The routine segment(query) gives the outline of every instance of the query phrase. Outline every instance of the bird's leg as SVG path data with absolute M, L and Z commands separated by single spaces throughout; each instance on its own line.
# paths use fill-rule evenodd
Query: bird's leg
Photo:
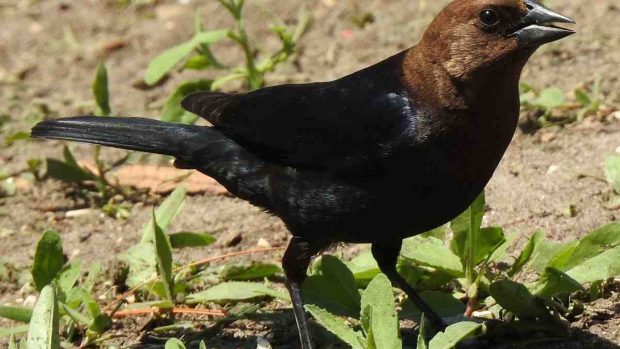
M 402 241 L 398 241 L 397 243 L 372 243 L 372 253 L 379 266 L 380 269 L 391 281 L 396 286 L 402 289 L 413 303 L 429 320 L 436 328 L 438 330 L 442 331 L 446 328 L 446 324 L 431 308 L 425 301 L 421 299 L 415 291 L 397 271 L 396 268 L 397 259 L 401 249 Z
M 301 342 L 301 349 L 312 349 L 312 345 L 309 333 L 308 326 L 301 293 L 301 286 L 303 281 L 306 277 L 307 268 L 314 255 L 320 252 L 326 245 L 319 243 L 306 241 L 301 238 L 294 236 L 289 243 L 282 260 L 283 269 L 286 277 L 286 285 L 290 295 L 293 307 L 294 314 Z

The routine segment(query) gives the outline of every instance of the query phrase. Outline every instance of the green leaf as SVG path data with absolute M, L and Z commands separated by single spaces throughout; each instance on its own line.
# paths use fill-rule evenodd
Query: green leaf
M 88 272 L 88 275 L 83 287 L 86 291 L 86 292 L 90 293 L 92 291 L 96 281 L 99 275 L 101 274 L 102 268 L 101 264 L 98 262 L 94 262 L 91 266 Z
M 156 250 L 156 257 L 158 272 L 160 279 L 164 286 L 165 299 L 172 302 L 173 298 L 172 260 L 172 256 L 171 247 L 168 239 L 161 228 L 158 226 L 154 211 L 153 210 L 152 218 L 154 234 L 154 242 Z
M 47 175 L 60 181 L 72 183 L 78 183 L 89 180 L 95 179 L 95 175 L 86 170 L 79 165 L 68 147 L 64 146 L 63 150 L 64 158 L 64 162 L 56 159 L 47 158 Z
M 461 341 L 476 335 L 481 331 L 482 325 L 474 322 L 461 322 L 448 326 L 445 331 L 437 334 L 429 343 L 429 349 L 452 349 Z
M 436 313 L 438 315 L 443 318 L 453 318 L 461 315 L 466 311 L 466 306 L 452 295 L 443 292 L 435 291 L 425 291 L 418 294 Z M 419 321 L 422 314 L 419 310 L 408 298 L 402 305 L 402 309 L 399 316 L 402 318 L 412 318 Z
M 585 262 L 590 259 L 598 256 L 602 253 L 620 245 L 620 222 L 614 222 L 598 228 L 589 233 L 579 241 L 579 243 L 566 262 L 558 269 L 562 271 L 567 271 Z
M 274 264 L 257 262 L 247 265 L 227 265 L 221 273 L 221 277 L 225 280 L 230 281 L 246 281 L 260 279 L 273 276 L 281 271 L 280 267 Z
M 524 266 L 530 261 L 533 254 L 540 244 L 545 238 L 544 232 L 538 231 L 532 235 L 527 244 L 515 261 L 508 273 L 509 276 L 512 277 L 516 274 L 521 271 Z
M 302 286 L 304 296 L 306 304 L 314 304 L 334 314 L 355 317 L 360 312 L 360 295 L 353 275 L 343 262 L 334 256 L 324 255 L 321 258 L 317 274 L 309 276 L 304 282 Z
M 422 316 L 419 327 L 419 331 L 417 339 L 417 344 L 416 349 L 428 349 L 428 345 L 426 340 L 427 332 L 427 320 L 425 316 Z
M 4 142 L 6 146 L 10 146 L 17 141 L 22 140 L 29 139 L 31 134 L 25 131 L 18 131 L 16 132 L 11 134 L 7 136 L 4 140 Z
M 355 331 L 352 329 L 341 319 L 321 308 L 311 304 L 309 304 L 304 307 L 314 318 L 321 325 L 341 340 L 350 346 L 355 349 L 365 349 L 364 344 L 365 340 L 363 336 L 359 331 Z
M 615 191 L 620 193 L 620 156 L 611 156 L 606 159 L 605 164 L 604 170 L 605 174 L 605 177 L 607 181 L 612 187 Z
M 491 284 L 489 290 L 490 293 L 497 303 L 507 310 L 520 317 L 527 318 L 533 318 L 542 317 L 546 318 L 550 316 L 543 302 L 532 295 L 524 285 L 510 280 L 501 280 Z
M 217 240 L 211 234 L 205 233 L 180 232 L 168 235 L 172 248 L 204 247 L 210 245 Z
M 95 99 L 97 106 L 97 110 L 96 114 L 103 116 L 109 116 L 111 112 L 109 101 L 108 79 L 106 66 L 102 61 L 98 65 L 96 75 L 93 84 L 92 88 Z
M 459 256 L 464 266 L 471 267 L 475 264 L 477 243 L 480 239 L 480 228 L 484 214 L 485 200 L 484 193 L 481 193 L 474 201 L 462 214 L 449 223 L 454 235 L 450 245 L 452 251 Z
M 581 105 L 583 107 L 589 107 L 592 103 L 592 101 L 586 92 L 582 89 L 579 88 L 574 91 L 575 96 L 577 100 Z
M 0 338 L 3 337 L 14 335 L 18 335 L 22 334 L 27 333 L 29 329 L 29 325 L 20 325 L 22 326 L 18 326 L 10 328 L 1 328 L 0 326 Z
M 352 273 L 358 286 L 365 287 L 367 286 L 369 282 L 381 272 L 378 265 L 376 261 L 370 252 L 366 252 L 359 255 L 346 263 L 346 265 Z
M 199 349 L 207 349 L 205 342 L 201 340 L 199 345 Z
M 137 286 L 156 275 L 156 270 L 157 262 L 155 257 L 156 253 L 155 248 L 152 242 L 145 242 L 143 243 L 139 243 L 129 248 L 128 252 L 125 252 L 121 258 L 129 265 L 129 271 L 126 282 L 128 286 L 132 288 Z
M 190 40 L 182 44 L 178 45 L 166 50 L 150 62 L 145 73 L 145 82 L 149 85 L 153 85 L 163 78 L 167 73 L 173 69 L 175 65 L 194 50 L 199 44 L 211 44 L 228 36 L 228 30 L 213 30 L 215 31 L 202 32 L 198 33 Z
M 203 70 L 209 68 L 211 64 L 209 58 L 201 54 L 199 54 L 191 57 L 187 59 L 184 66 L 186 69 L 197 70 Z
M 535 288 L 534 294 L 540 297 L 549 299 L 561 294 L 570 294 L 579 290 L 584 290 L 580 283 L 575 280 L 568 275 L 562 272 L 552 268 L 547 268 L 545 272 L 540 277 Z
M 400 331 L 399 322 L 394 302 L 394 298 L 392 286 L 388 278 L 383 274 L 378 274 L 370 283 L 362 295 L 361 300 L 361 308 L 365 312 L 369 312 L 370 316 L 370 325 L 376 349 L 385 349 L 402 348 L 402 343 L 400 336 Z
M 579 243 L 578 241 L 571 241 L 560 246 L 555 254 L 551 258 L 546 266 L 547 267 L 551 267 L 560 270 L 565 270 L 564 268 L 570 259 L 574 251 Z
M 445 272 L 458 277 L 463 276 L 463 267 L 458 256 L 453 253 L 449 248 L 445 246 L 443 241 L 433 237 L 424 238 L 417 236 L 403 240 L 401 252 L 401 257 L 415 262 L 421 265 L 431 267 Z
M 560 89 L 556 87 L 552 87 L 541 91 L 541 92 L 535 103 L 546 111 L 548 112 L 563 105 L 565 102 L 565 97 L 564 92 Z
M 32 314 L 33 309 L 22 307 L 4 306 L 0 306 L 0 317 L 12 320 L 17 321 L 28 323 L 30 321 Z
M 76 283 L 80 276 L 81 270 L 81 263 L 78 261 L 73 261 L 68 265 L 66 269 L 62 271 L 58 277 L 59 294 L 63 295 L 67 295 Z
M 425 238 L 432 237 L 442 240 L 442 241 L 445 240 L 446 236 L 448 232 L 449 224 L 445 224 L 441 226 L 431 230 L 419 235 L 420 236 Z
M 536 247 L 533 252 L 529 264 L 537 273 L 542 274 L 552 259 L 559 251 L 563 249 L 563 245 L 552 241 L 542 240 Z
M 45 286 L 41 291 L 39 298 L 34 308 L 28 331 L 27 341 L 28 345 L 28 349 L 60 349 L 59 326 L 59 317 L 58 306 L 55 291 L 52 286 Z
M 186 349 L 185 344 L 184 346 L 183 342 L 178 339 L 174 338 L 169 338 L 165 344 L 165 349 Z
M 594 282 L 620 276 L 620 245 L 614 248 L 603 252 L 595 256 L 567 271 L 566 274 L 581 284 Z
M 45 286 L 49 285 L 58 274 L 64 263 L 63 250 L 60 236 L 55 230 L 48 230 L 41 237 L 37 245 L 31 272 L 37 290 L 41 291 Z
M 397 269 L 399 273 L 408 283 L 412 287 L 417 291 L 432 290 L 437 289 L 447 284 L 456 278 L 455 276 L 440 270 L 416 265 L 413 263 L 404 259 L 399 259 L 397 265 Z
M 151 219 L 144 227 L 141 241 L 142 243 L 152 241 L 154 232 L 154 220 L 156 219 L 159 227 L 163 230 L 165 230 L 177 214 L 180 212 L 184 205 L 186 197 L 186 189 L 183 187 L 177 187 L 155 211 L 155 215 Z
M 96 338 L 106 330 L 111 323 L 110 318 L 106 314 L 101 312 L 101 308 L 98 304 L 86 290 L 80 288 L 80 293 L 82 301 L 89 313 L 91 319 L 86 332 L 87 337 L 92 339 Z
M 499 249 L 506 242 L 506 238 L 504 234 L 503 229 L 499 227 L 486 227 L 481 229 L 477 247 L 476 248 L 475 259 L 475 263 L 477 264 L 491 258 L 495 251 Z
M 232 281 L 234 282 L 225 282 L 214 286 L 204 291 L 188 295 L 187 298 L 186 303 L 190 304 L 208 302 L 225 303 L 231 301 L 240 301 L 247 300 L 269 296 L 284 299 L 288 299 L 288 296 L 284 293 L 275 290 L 261 283 L 239 282 Z
M 212 88 L 212 80 L 196 80 L 194 81 L 187 81 L 180 84 L 167 100 L 164 106 L 161 118 L 162 121 L 193 124 L 197 118 L 197 116 L 184 110 L 181 106 L 181 102 L 184 98 L 186 96 L 194 92 L 203 91 L 210 91 Z

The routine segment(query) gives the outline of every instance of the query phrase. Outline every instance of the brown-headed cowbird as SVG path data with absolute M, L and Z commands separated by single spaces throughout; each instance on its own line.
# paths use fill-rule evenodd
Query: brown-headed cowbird
M 573 31 L 557 27 L 551 23 L 573 21 L 546 8 L 532 0 L 456 0 L 442 10 L 426 31 L 418 45 L 369 67 L 334 81 L 308 84 L 274 86 L 247 93 L 198 92 L 185 98 L 181 106 L 210 122 L 213 127 L 167 123 L 144 118 L 101 118 L 87 116 L 45 121 L 32 128 L 32 136 L 85 142 L 174 156 L 179 167 L 196 169 L 214 178 L 235 195 L 269 211 L 282 219 L 293 236 L 283 258 L 283 265 L 303 348 L 312 348 L 300 292 L 310 259 L 335 242 L 372 243 L 372 252 L 381 270 L 439 327 L 444 326 L 442 319 L 433 312 L 397 272 L 395 266 L 402 239 L 444 224 L 464 210 L 487 184 L 513 136 L 519 113 L 518 81 L 525 63 L 539 46 L 569 36 Z

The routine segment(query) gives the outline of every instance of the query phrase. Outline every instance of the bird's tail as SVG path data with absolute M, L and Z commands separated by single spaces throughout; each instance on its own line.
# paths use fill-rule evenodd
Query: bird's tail
M 145 118 L 111 117 L 78 116 L 78 117 L 65 118 L 40 122 L 31 130 L 31 136 L 35 138 L 43 138 L 75 141 L 102 145 L 131 150 L 175 156 L 187 160 L 187 153 L 192 147 L 188 147 L 188 141 L 198 136 L 207 137 L 209 133 L 216 132 L 206 127 L 162 122 Z
M 174 156 L 183 164 L 196 169 L 214 178 L 234 194 L 264 207 L 270 207 L 266 197 L 261 194 L 265 192 L 265 172 L 261 169 L 266 165 L 263 161 L 216 129 L 209 127 L 164 122 L 145 118 L 80 116 L 44 121 L 36 125 L 31 132 L 31 137 L 76 141 L 138 151 Z

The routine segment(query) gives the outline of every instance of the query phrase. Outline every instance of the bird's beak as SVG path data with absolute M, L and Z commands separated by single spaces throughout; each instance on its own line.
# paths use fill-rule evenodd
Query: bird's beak
M 553 23 L 574 23 L 576 22 L 572 19 L 557 13 L 533 0 L 525 0 L 526 5 L 528 12 L 523 18 L 517 29 L 511 35 L 517 37 L 520 45 L 527 47 L 535 47 L 561 39 L 575 33 L 573 30 L 557 27 Z

